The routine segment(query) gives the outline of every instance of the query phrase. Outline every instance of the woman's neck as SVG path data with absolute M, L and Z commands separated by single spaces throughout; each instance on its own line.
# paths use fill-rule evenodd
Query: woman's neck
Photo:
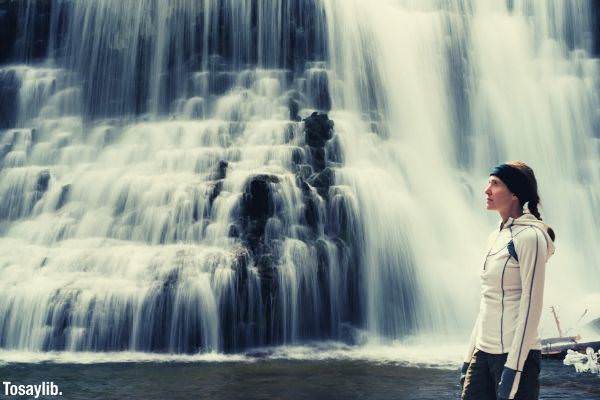
M 509 218 L 513 218 L 514 219 L 518 218 L 523 215 L 522 209 L 518 207 L 513 207 L 512 209 L 499 211 L 502 221 L 502 226 L 506 223 Z

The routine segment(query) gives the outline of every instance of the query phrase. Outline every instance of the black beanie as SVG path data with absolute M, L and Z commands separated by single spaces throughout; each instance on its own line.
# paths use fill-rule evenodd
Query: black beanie
M 519 169 L 508 164 L 501 164 L 493 169 L 490 174 L 490 176 L 495 176 L 501 179 L 503 183 L 507 186 L 510 191 L 518 197 L 521 205 L 532 200 L 534 196 L 532 187 L 527 176 L 519 170 Z

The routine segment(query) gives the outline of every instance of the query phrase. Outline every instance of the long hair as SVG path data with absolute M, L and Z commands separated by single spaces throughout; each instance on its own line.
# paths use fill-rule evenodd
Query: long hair
M 515 168 L 516 168 L 526 176 L 531 189 L 530 193 L 534 195 L 529 199 L 519 199 L 520 205 L 522 208 L 526 201 L 528 204 L 528 208 L 531 214 L 535 216 L 537 219 L 542 220 L 538 207 L 540 203 L 540 198 L 539 198 L 537 181 L 535 175 L 533 171 L 528 165 L 521 161 L 510 161 L 505 163 Z M 548 228 L 548 233 L 552 240 L 555 241 L 555 234 L 552 228 Z

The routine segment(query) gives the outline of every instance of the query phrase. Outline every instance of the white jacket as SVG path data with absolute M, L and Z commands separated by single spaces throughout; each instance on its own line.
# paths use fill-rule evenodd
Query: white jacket
M 472 333 L 469 347 L 464 362 L 469 364 L 475 349 L 494 354 L 508 353 L 499 391 L 503 393 L 502 397 L 513 399 L 518 388 L 521 372 L 530 349 L 541 349 L 538 329 L 543 303 L 544 281 L 546 262 L 554 252 L 554 244 L 548 233 L 548 226 L 530 213 L 526 213 L 517 219 L 510 218 L 490 235 L 484 263 L 480 274 L 482 287 L 479 313 Z

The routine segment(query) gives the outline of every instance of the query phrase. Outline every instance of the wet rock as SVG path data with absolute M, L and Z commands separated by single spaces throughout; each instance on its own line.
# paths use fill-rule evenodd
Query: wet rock
M 239 208 L 241 219 L 241 237 L 247 244 L 255 256 L 262 254 L 261 246 L 263 246 L 265 227 L 267 220 L 275 214 L 275 203 L 271 189 L 271 185 L 279 182 L 279 178 L 273 175 L 262 174 L 254 176 L 246 183 Z
M 36 183 L 35 190 L 42 193 L 47 191 L 49 184 L 50 178 L 51 176 L 49 171 L 47 170 L 42 170 L 37 177 Z
M 243 354 L 247 357 L 249 357 L 259 359 L 266 359 L 270 357 L 275 353 L 274 350 L 266 349 L 268 350 L 259 349 L 253 350 L 255 349 L 247 351 Z
M 18 102 L 17 103 L 19 93 L 20 83 L 14 70 L 0 70 L 0 129 L 6 129 L 14 126 L 17 122 Z
M 273 206 L 271 198 L 270 184 L 280 182 L 278 177 L 271 175 L 256 175 L 248 182 L 245 188 L 243 198 L 242 211 L 245 216 L 255 219 L 265 218 L 272 215 L 273 211 Z
M 334 170 L 331 168 L 325 168 L 320 172 L 312 175 L 307 181 L 311 185 L 318 188 L 328 188 L 334 184 L 335 176 Z
M 305 180 L 309 178 L 313 173 L 313 169 L 312 169 L 311 165 L 305 164 L 299 164 L 297 170 L 296 175 L 303 180 Z
M 311 187 L 315 188 L 317 192 L 325 201 L 329 201 L 329 195 L 330 187 L 334 184 L 335 180 L 335 175 L 333 169 L 328 167 L 320 172 L 311 175 L 306 181 Z
M 285 127 L 284 134 L 284 143 L 289 143 L 293 141 L 295 136 L 294 131 L 294 124 L 290 123 Z
M 175 288 L 178 284 L 178 283 L 180 276 L 180 271 L 177 267 L 167 273 L 162 283 L 163 288 L 166 289 L 171 289 Z
M 285 232 L 282 221 L 276 217 L 270 217 L 267 221 L 265 227 L 265 231 L 264 235 L 266 243 L 272 245 L 273 241 L 277 240 L 283 236 Z
M 240 230 L 238 226 L 234 224 L 231 224 L 229 227 L 228 233 L 228 237 L 232 238 L 236 238 L 240 237 Z
M 223 179 L 226 177 L 228 166 L 228 162 L 224 160 L 220 160 L 216 166 L 212 174 L 211 175 L 211 179 L 218 180 Z
M 312 166 L 315 171 L 319 171 L 323 170 L 326 166 L 326 153 L 324 148 L 320 147 L 309 147 L 309 151 L 311 156 L 311 162 Z
M 311 228 L 315 232 L 317 231 L 319 222 L 320 220 L 319 215 L 318 204 L 316 200 L 312 195 L 305 200 L 304 216 L 307 226 Z
M 318 173 L 312 175 L 307 181 L 311 186 L 315 187 L 320 196 L 327 200 L 328 200 L 329 196 L 329 188 L 334 184 L 335 180 L 335 175 L 333 169 L 328 167 Z
M 343 164 L 344 160 L 342 149 L 337 134 L 332 140 L 328 142 L 326 146 L 327 157 L 327 161 L 338 164 Z
M 327 111 L 331 110 L 331 98 L 329 90 L 329 81 L 327 71 L 323 69 L 310 69 L 307 74 L 307 78 L 308 92 L 313 105 L 317 109 Z
M 299 177 L 297 177 L 297 184 L 298 186 L 302 191 L 304 195 L 309 195 L 311 191 L 311 189 L 309 185 L 307 184 L 305 180 Z
M 0 63 L 5 63 L 9 60 L 15 40 L 17 36 L 19 22 L 17 16 L 18 1 L 9 1 L 5 0 L 0 2 Z
M 223 180 L 219 180 L 217 181 L 212 183 L 208 185 L 207 192 L 208 205 L 207 210 L 207 216 L 211 215 L 210 214 L 214 200 L 218 197 L 222 190 L 223 186 Z
M 309 117 L 304 120 L 305 125 L 304 127 L 306 143 L 312 147 L 321 147 L 325 146 L 326 142 L 333 137 L 333 132 L 334 122 L 328 118 L 328 115 L 316 112 L 313 112 Z
M 291 151 L 292 151 L 292 163 L 296 165 L 303 163 L 304 159 L 304 151 L 302 148 L 298 147 L 293 147 Z
M 68 201 L 70 196 L 71 190 L 71 184 L 67 184 L 62 186 L 58 201 L 55 209 L 58 210 L 64 206 Z
M 37 143 L 40 141 L 40 137 L 41 135 L 37 128 L 32 128 L 30 132 L 31 142 L 32 145 Z
M 256 265 L 259 271 L 264 276 L 268 278 L 273 276 L 274 272 L 272 255 L 268 253 L 259 256 L 256 261 L 257 261 Z
M 293 99 L 289 99 L 288 104 L 289 112 L 289 116 L 290 120 L 295 121 L 301 121 L 301 117 L 299 115 L 300 105 L 297 101 Z
M 248 275 L 248 269 L 251 260 L 251 256 L 247 249 L 241 246 L 234 249 L 234 258 L 233 262 L 231 266 L 236 273 L 236 277 L 241 285 L 238 285 L 238 292 L 242 290 L 247 279 Z M 241 293 L 238 293 L 239 296 Z
M 327 287 L 327 285 L 330 280 L 330 266 L 333 260 L 331 259 L 329 249 L 326 241 L 322 239 L 317 239 L 315 244 L 319 282 L 321 292 L 326 294 L 323 299 L 328 312 L 330 310 L 331 298 L 331 294 Z M 333 316 L 327 313 L 326 321 L 330 321 L 332 317 L 340 317 L 338 316 Z

